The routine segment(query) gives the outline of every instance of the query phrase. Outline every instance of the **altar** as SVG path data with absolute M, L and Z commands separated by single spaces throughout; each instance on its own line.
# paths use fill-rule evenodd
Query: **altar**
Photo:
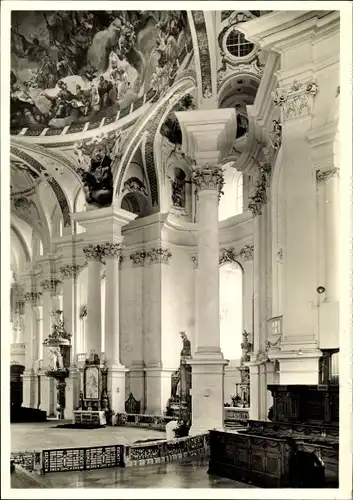
M 104 362 L 102 363 L 96 353 L 92 350 L 89 356 L 85 361 L 83 372 L 83 387 L 80 393 L 80 405 L 78 409 L 73 412 L 73 424 L 83 426 L 102 426 L 110 423 L 112 414 L 110 407 L 107 391 L 107 368 Z
M 86 426 L 95 425 L 106 425 L 107 421 L 104 411 L 76 410 L 73 413 L 73 423 L 77 425 L 88 425 Z

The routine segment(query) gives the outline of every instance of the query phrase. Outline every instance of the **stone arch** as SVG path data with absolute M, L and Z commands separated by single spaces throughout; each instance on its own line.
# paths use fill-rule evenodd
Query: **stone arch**
M 13 231 L 17 238 L 23 250 L 25 256 L 26 262 L 30 263 L 31 261 L 30 251 L 29 250 L 25 241 L 20 232 L 13 223 L 12 225 L 11 223 L 11 230 Z
M 57 201 L 60 207 L 63 217 L 64 227 L 68 227 L 71 226 L 70 211 L 69 203 L 65 194 L 60 185 L 53 177 L 49 177 L 47 181 L 50 186 Z M 15 146 L 11 145 L 10 152 L 15 156 L 26 162 L 39 176 L 42 172 L 46 171 L 45 167 L 32 157 L 22 150 Z
M 172 88 L 168 90 L 164 96 L 150 111 L 146 116 L 136 127 L 132 133 L 130 141 L 124 148 L 124 152 L 114 176 L 114 195 L 120 197 L 124 176 L 130 162 L 137 148 L 147 134 L 154 138 L 157 129 L 161 118 L 168 106 L 168 104 L 181 89 L 186 86 L 189 92 L 192 86 L 195 87 L 195 81 L 194 72 L 188 73 L 184 75 L 180 75 L 180 79 L 176 82 Z M 148 154 L 148 167 L 146 167 L 150 185 L 152 203 L 159 203 L 158 188 L 158 178 L 154 164 L 154 155 L 153 144 L 154 140 L 147 146 L 145 158 Z

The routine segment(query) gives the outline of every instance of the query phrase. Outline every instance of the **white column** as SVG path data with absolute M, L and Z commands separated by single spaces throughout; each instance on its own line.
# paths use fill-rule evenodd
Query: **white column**
M 99 245 L 90 245 L 83 249 L 88 263 L 88 279 L 87 302 L 87 330 L 86 334 L 88 355 L 92 349 L 99 355 L 101 354 L 101 277 L 100 273 L 101 265 L 101 253 Z
M 324 184 L 325 200 L 325 246 L 326 256 L 325 260 L 326 280 L 325 286 L 326 288 L 325 297 L 328 302 L 335 302 L 339 300 L 339 220 L 340 216 L 339 207 L 339 188 L 338 169 L 333 168 L 321 171 L 322 180 Z
M 37 402 L 36 395 L 37 391 L 36 380 L 34 369 L 34 363 L 37 359 L 38 351 L 37 334 L 38 336 L 37 327 L 37 317 L 36 306 L 40 297 L 41 293 L 35 292 L 29 292 L 24 294 L 24 299 L 26 303 L 25 308 L 25 370 L 23 374 L 23 406 L 28 407 L 35 408 Z
M 196 347 L 194 356 L 190 363 L 192 367 L 192 433 L 203 432 L 213 428 L 223 428 L 224 416 L 224 367 L 228 362 L 224 360 L 220 347 L 219 288 L 219 245 L 218 222 L 218 199 L 224 183 L 222 169 L 217 166 L 229 152 L 234 140 L 234 130 L 236 130 L 236 113 L 234 109 L 222 108 L 224 109 L 202 109 L 176 113 L 183 134 L 183 150 L 186 155 L 194 159 L 197 166 L 193 173 L 193 179 L 198 191 L 197 215 L 198 225 L 198 256 L 199 262 L 198 275 L 197 316 Z
M 103 255 L 106 261 L 106 286 L 105 309 L 105 357 L 108 368 L 108 395 L 111 409 L 116 413 L 125 412 L 125 376 L 127 369 L 120 363 L 120 350 L 119 299 L 119 262 L 123 246 L 119 243 L 105 243 L 101 246 Z
M 215 428 L 223 428 L 224 415 L 224 367 L 227 362 L 223 358 L 220 346 L 219 297 L 219 246 L 218 223 L 218 203 L 223 181 L 222 169 L 218 166 L 212 167 L 195 168 L 193 179 L 198 191 L 198 256 L 197 297 L 196 312 L 198 320 L 197 324 L 195 353 L 191 362 L 192 368 L 192 427 L 191 432 L 195 433 Z

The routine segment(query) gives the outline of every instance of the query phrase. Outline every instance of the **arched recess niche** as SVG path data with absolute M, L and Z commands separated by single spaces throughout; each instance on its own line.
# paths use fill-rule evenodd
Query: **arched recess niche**
M 220 199 L 219 208 L 219 222 L 242 213 L 243 211 L 243 176 L 242 172 L 238 172 L 233 166 L 233 162 L 223 165 L 224 179 L 223 194 Z
M 239 360 L 241 356 L 241 348 L 243 325 L 243 270 L 239 263 L 234 261 L 230 262 L 222 263 L 219 268 L 219 280 L 220 284 L 219 289 L 220 328 L 220 342 L 221 350 L 225 358 L 231 360 Z

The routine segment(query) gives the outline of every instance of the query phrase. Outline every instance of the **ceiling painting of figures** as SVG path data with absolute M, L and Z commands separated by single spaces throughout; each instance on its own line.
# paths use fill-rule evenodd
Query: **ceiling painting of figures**
M 172 84 L 178 72 L 185 68 L 186 61 L 191 59 L 192 43 L 185 11 L 20 11 L 13 11 L 11 23 L 11 128 L 40 128 L 49 127 L 58 128 L 116 115 L 118 111 L 126 108 L 152 89 L 158 93 Z

